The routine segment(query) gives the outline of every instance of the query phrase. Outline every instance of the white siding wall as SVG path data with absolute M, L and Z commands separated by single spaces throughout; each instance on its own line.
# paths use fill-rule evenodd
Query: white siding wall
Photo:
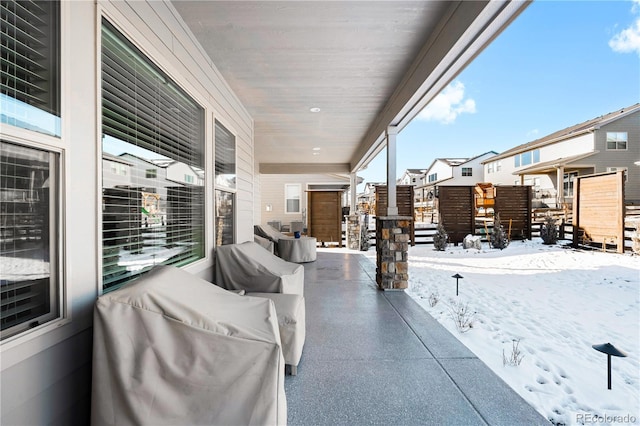
M 588 133 L 580 136 L 549 145 L 540 148 L 540 162 L 552 161 L 560 158 L 589 153 L 594 151 L 594 137 L 592 133 Z M 510 159 L 513 163 L 513 158 Z
M 432 174 L 437 173 L 437 178 L 436 182 L 441 181 L 445 179 L 453 177 L 452 173 L 452 167 L 448 164 L 442 161 L 437 160 L 433 165 L 426 173 L 426 185 L 432 184 L 435 182 L 428 182 L 428 176 Z
M 306 190 L 309 184 L 323 184 L 332 183 L 349 184 L 348 180 L 338 178 L 330 175 L 320 174 L 284 174 L 282 175 L 260 174 L 261 194 L 261 204 L 255 206 L 260 209 L 260 223 L 264 225 L 271 221 L 281 221 L 282 225 L 288 225 L 292 221 L 303 221 L 303 214 L 289 214 L 285 213 L 285 184 L 300 184 L 302 192 L 301 197 L 301 211 L 308 211 Z M 273 207 L 271 212 L 266 211 L 267 203 Z
M 213 130 L 215 117 L 237 137 L 237 239 L 241 241 L 253 238 L 254 192 L 253 123 L 251 117 L 197 45 L 169 3 L 152 1 L 112 2 L 62 2 L 62 7 L 62 103 L 63 133 L 59 143 L 63 151 L 64 184 L 62 188 L 63 202 L 64 272 L 67 318 L 5 342 L 0 347 L 2 361 L 0 387 L 1 424 L 87 424 L 90 407 L 91 355 L 91 332 L 93 305 L 99 293 L 101 244 L 100 237 L 101 171 L 99 75 L 100 52 L 99 47 L 100 23 L 102 12 L 140 48 L 206 109 L 207 224 L 213 224 Z M 206 229 L 208 256 L 187 269 L 205 278 L 212 278 L 212 258 L 213 230 Z

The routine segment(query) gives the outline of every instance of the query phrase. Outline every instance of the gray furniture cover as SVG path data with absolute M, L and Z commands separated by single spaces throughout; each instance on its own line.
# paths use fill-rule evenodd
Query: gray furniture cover
M 258 244 L 254 242 L 245 242 L 238 244 L 223 245 L 216 248 L 216 284 L 228 290 L 245 290 L 249 292 L 286 293 L 303 295 L 304 289 L 304 266 L 286 261 L 270 253 Z
M 92 425 L 201 425 L 263 425 L 286 424 L 286 402 L 284 388 L 284 363 L 274 303 L 268 299 L 240 296 L 224 290 L 175 267 L 159 266 L 132 283 L 100 297 L 95 304 L 92 397 Z
M 315 237 L 302 236 L 299 238 L 290 237 L 280 232 L 268 225 L 254 225 L 254 234 L 255 234 L 273 241 L 276 246 L 276 254 L 283 259 L 290 262 L 301 263 L 311 262 L 317 260 L 317 241 Z

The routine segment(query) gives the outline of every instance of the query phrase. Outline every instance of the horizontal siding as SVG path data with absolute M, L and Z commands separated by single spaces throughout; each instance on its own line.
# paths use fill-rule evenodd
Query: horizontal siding
M 237 238 L 242 241 L 251 238 L 255 211 L 254 189 L 253 120 L 244 107 L 194 40 L 169 2 L 144 1 L 63 2 L 63 51 L 68 52 L 62 60 L 63 92 L 63 135 L 59 144 L 65 151 L 65 185 L 63 189 L 65 229 L 74 230 L 65 234 L 66 288 L 71 316 L 68 323 L 36 337 L 13 343 L 2 351 L 2 374 L 0 378 L 0 424 L 14 425 L 57 424 L 89 424 L 91 385 L 91 348 L 92 342 L 91 315 L 98 290 L 100 242 L 97 230 L 99 226 L 99 201 L 101 197 L 101 177 L 96 173 L 101 163 L 99 140 L 99 81 L 96 64 L 100 59 L 98 44 L 100 10 L 146 54 L 207 110 L 207 185 L 208 203 L 207 224 L 214 223 L 212 207 L 214 132 L 212 118 L 216 119 L 236 135 L 237 161 Z M 207 228 L 208 258 L 188 268 L 202 278 L 211 278 L 212 264 L 210 250 L 213 244 L 213 231 Z

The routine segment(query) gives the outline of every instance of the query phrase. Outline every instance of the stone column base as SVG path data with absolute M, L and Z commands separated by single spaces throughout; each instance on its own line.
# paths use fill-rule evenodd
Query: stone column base
M 408 286 L 408 251 L 410 236 L 411 222 L 413 218 L 405 216 L 386 216 L 376 218 L 376 251 L 377 257 L 376 280 L 378 287 L 382 290 L 405 290 Z

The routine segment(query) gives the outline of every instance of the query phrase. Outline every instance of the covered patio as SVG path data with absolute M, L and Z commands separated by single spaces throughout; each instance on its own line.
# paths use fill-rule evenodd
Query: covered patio
M 297 376 L 287 376 L 285 384 L 288 408 L 288 423 L 292 425 L 345 425 L 368 424 L 403 425 L 541 425 L 549 423 L 461 343 L 403 292 L 381 292 L 376 289 L 375 264 L 357 252 L 338 252 L 328 249 L 319 251 L 317 262 L 305 264 L 305 294 L 307 309 L 307 340 Z

